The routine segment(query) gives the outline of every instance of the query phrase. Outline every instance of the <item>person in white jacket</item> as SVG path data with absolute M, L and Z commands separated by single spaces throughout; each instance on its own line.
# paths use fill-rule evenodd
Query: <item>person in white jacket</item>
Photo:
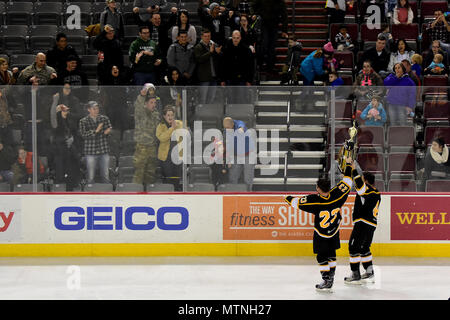
M 397 4 L 394 9 L 393 21 L 395 25 L 402 24 L 406 24 L 408 25 L 412 23 L 414 18 L 414 15 L 408 0 L 398 0 Z
M 394 72 L 393 68 L 395 64 L 400 62 L 400 63 L 404 60 L 408 60 L 411 64 L 411 57 L 416 53 L 412 50 L 411 50 L 404 39 L 398 39 L 395 45 L 392 53 L 391 53 L 387 71 L 390 72 Z

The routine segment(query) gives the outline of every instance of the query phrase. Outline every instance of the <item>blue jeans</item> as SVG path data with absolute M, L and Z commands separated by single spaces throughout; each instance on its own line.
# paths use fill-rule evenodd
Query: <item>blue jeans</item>
M 2 177 L 2 181 L 4 181 L 8 183 L 12 182 L 13 176 L 13 172 L 10 170 L 3 170 L 5 171 L 0 171 L 0 177 Z
M 389 104 L 387 110 L 388 118 L 387 120 L 390 125 L 406 125 L 408 117 L 406 113 L 406 109 L 404 105 L 401 105 Z
M 215 96 L 217 88 L 217 82 L 213 81 L 209 82 L 200 82 L 200 88 L 199 86 L 200 95 L 200 99 L 199 103 L 202 104 L 209 104 L 213 103 Z
M 104 183 L 108 183 L 109 181 L 109 162 L 110 158 L 109 154 L 102 154 L 100 155 L 86 155 L 86 159 L 87 175 L 88 175 L 87 179 L 87 183 L 90 184 L 94 183 L 96 167 L 97 167 L 97 163 L 99 163 L 100 169 L 101 182 Z
M 155 84 L 156 80 L 156 76 L 154 72 L 151 73 L 135 72 L 133 76 L 134 78 L 134 84 L 138 86 L 141 86 L 145 84 L 146 83 L 150 83 Z

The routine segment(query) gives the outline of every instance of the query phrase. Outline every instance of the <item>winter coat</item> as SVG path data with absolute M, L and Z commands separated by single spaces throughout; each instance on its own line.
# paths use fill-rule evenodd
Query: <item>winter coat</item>
M 218 75 L 218 61 L 219 55 L 214 51 L 211 55 L 209 48 L 201 40 L 194 48 L 194 57 L 196 65 L 196 77 L 199 82 L 209 82 L 214 80 Z
M 107 6 L 104 11 L 101 13 L 100 20 L 100 30 L 104 31 L 105 24 L 106 25 L 111 25 L 114 29 L 116 38 L 122 39 L 124 35 L 124 23 L 122 14 L 117 10 L 113 11 L 111 11 Z
M 253 55 L 248 47 L 241 42 L 235 47 L 230 39 L 223 51 L 222 61 L 220 62 L 221 72 L 220 71 L 222 81 L 243 82 L 247 82 L 251 83 L 253 80 L 253 69 L 254 64 Z
M 290 65 L 292 60 L 292 66 L 298 68 L 300 65 L 301 55 L 302 49 L 302 45 L 300 42 L 296 42 L 294 46 L 290 47 L 288 47 L 286 62 L 287 65 Z
M 175 67 L 179 70 L 181 74 L 187 73 L 192 76 L 195 68 L 195 62 L 194 58 L 193 49 L 187 45 L 183 46 L 177 41 L 170 46 L 167 55 L 167 64 L 171 67 Z
M 414 110 L 416 105 L 416 88 L 415 84 L 411 78 L 407 75 L 403 75 L 400 79 L 395 74 L 391 74 L 384 79 L 384 84 L 388 89 L 388 93 L 386 97 L 386 101 L 390 104 L 401 105 L 410 108 Z
M 395 71 L 393 69 L 395 64 L 397 63 L 401 63 L 401 61 L 398 61 L 399 52 L 392 52 L 390 56 L 390 60 L 389 62 L 387 71 L 391 72 Z M 411 64 L 411 58 L 415 53 L 415 52 L 411 50 L 409 51 L 405 51 L 408 57 L 407 59 Z
M 155 72 L 155 68 L 154 64 L 156 60 L 161 58 L 161 53 L 158 45 L 152 40 L 145 41 L 139 37 L 130 45 L 129 54 L 129 58 L 134 68 L 134 72 L 151 73 Z M 137 64 L 135 62 L 136 55 L 141 51 L 150 51 L 154 53 L 154 56 L 143 55 L 139 60 Z
M 300 71 L 301 74 L 310 82 L 312 82 L 316 76 L 320 76 L 324 73 L 323 68 L 323 57 L 313 58 L 317 51 L 314 51 L 305 58 L 301 64 Z
M 367 117 L 369 110 L 373 108 L 371 102 L 363 111 L 361 114 L 361 119 L 365 120 L 365 125 L 368 126 L 383 126 L 387 119 L 385 110 L 382 105 L 380 102 L 377 109 L 381 118 L 380 120 L 374 120 L 373 118 L 369 119 Z

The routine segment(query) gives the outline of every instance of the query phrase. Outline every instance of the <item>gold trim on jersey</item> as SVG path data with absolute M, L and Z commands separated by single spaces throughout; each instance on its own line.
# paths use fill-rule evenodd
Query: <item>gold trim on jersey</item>
M 368 195 L 372 193 L 376 194 L 380 194 L 380 192 L 375 190 L 374 191 L 366 192 L 362 195 Z
M 319 203 L 312 203 L 300 204 L 299 202 L 299 209 L 301 205 L 306 205 L 304 206 L 313 205 L 327 205 L 335 202 L 339 200 L 343 197 L 346 196 L 349 192 L 350 191 L 346 192 L 340 197 L 339 198 L 329 202 Z M 346 185 L 348 186 L 347 183 Z M 333 188 L 334 189 L 337 187 Z
M 314 226 L 315 233 L 316 231 L 318 235 L 325 238 L 331 238 L 335 235 L 336 235 L 337 232 L 339 232 L 340 226 L 340 224 L 337 229 L 333 234 L 328 236 L 329 235 L 325 235 L 321 234 Z
M 361 218 L 358 218 L 360 219 L 355 219 L 357 220 L 353 221 L 354 224 L 361 221 L 362 222 L 363 222 L 372 226 L 377 227 L 377 224 L 366 220 Z

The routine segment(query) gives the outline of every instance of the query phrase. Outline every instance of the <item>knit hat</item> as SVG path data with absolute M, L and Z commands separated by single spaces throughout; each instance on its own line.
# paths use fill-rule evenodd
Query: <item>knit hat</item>
M 334 51 L 334 50 L 333 46 L 331 42 L 328 42 L 328 43 L 324 45 L 323 49 L 324 53 L 333 53 Z
M 212 4 L 211 2 L 209 9 L 212 11 L 215 7 L 219 7 L 219 4 L 215 2 L 213 2 Z

